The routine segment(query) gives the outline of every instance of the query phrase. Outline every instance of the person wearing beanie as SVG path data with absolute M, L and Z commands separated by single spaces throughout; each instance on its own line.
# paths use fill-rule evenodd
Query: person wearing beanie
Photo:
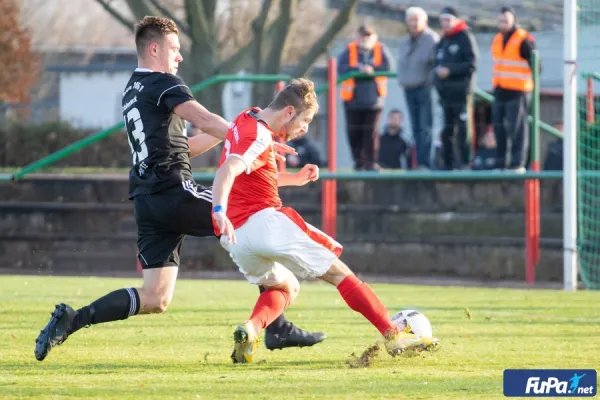
M 475 88 L 475 75 L 478 59 L 478 51 L 474 36 L 470 32 L 466 22 L 459 18 L 457 10 L 452 7 L 445 7 L 440 14 L 440 19 L 443 35 L 436 48 L 436 65 L 434 75 L 434 84 L 439 94 L 440 102 L 444 112 L 444 127 L 442 131 L 442 142 L 444 165 L 446 170 L 451 170 L 456 167 L 453 142 L 455 129 L 458 134 L 456 140 L 460 156 L 458 167 L 462 169 L 468 169 L 470 165 L 470 143 L 468 143 L 468 131 L 470 127 L 472 94 Z
M 532 52 L 535 47 L 535 41 L 529 32 L 517 26 L 515 11 L 510 7 L 502 7 L 498 15 L 498 21 L 499 33 L 495 36 L 490 49 L 494 60 L 492 84 L 493 84 L 495 100 L 492 106 L 492 120 L 497 147 L 496 162 L 496 168 L 503 169 L 507 167 L 507 144 L 509 137 L 511 141 L 510 161 L 508 168 L 516 172 L 525 172 L 529 143 L 528 113 L 532 90 L 534 86 L 532 72 Z

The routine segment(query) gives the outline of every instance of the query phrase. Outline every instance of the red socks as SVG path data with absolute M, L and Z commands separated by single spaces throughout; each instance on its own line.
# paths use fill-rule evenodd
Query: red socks
M 253 325 L 262 329 L 266 328 L 269 325 L 280 315 L 281 315 L 290 302 L 290 296 L 288 292 L 281 290 L 273 290 L 269 289 L 261 293 L 257 301 L 250 319 Z
M 369 286 L 360 280 L 354 275 L 348 275 L 337 287 L 342 297 L 351 309 L 360 313 L 376 327 L 382 335 L 397 329 L 392 323 L 389 317 L 388 311 L 381 301 Z

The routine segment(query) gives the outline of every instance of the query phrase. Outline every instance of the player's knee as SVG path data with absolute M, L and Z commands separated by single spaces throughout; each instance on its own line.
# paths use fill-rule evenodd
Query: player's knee
M 319 278 L 337 287 L 347 276 L 354 274 L 347 265 L 337 258 L 336 261 L 330 267 L 325 274 L 320 277 Z
M 166 311 L 172 299 L 172 294 L 163 292 L 155 291 L 150 291 L 146 290 L 144 294 L 145 299 L 143 306 L 145 313 L 162 313 Z
M 298 295 L 299 294 L 300 286 L 299 282 L 295 276 L 292 276 L 293 279 L 289 279 L 288 282 L 288 292 L 290 295 L 290 304 L 294 302 Z
M 298 282 L 297 278 L 291 273 L 283 279 L 278 284 L 274 285 L 263 285 L 265 288 L 273 290 L 281 290 L 287 292 L 289 296 L 289 304 L 293 303 L 299 293 L 300 287 L 299 280 Z
M 163 295 L 161 295 L 158 300 L 157 305 L 156 312 L 158 313 L 162 313 L 166 311 L 171 302 L 171 296 Z

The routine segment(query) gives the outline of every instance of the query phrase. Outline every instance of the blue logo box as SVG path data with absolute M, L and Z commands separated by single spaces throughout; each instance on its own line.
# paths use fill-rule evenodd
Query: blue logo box
M 594 397 L 597 392 L 597 375 L 596 370 L 590 369 L 564 370 L 559 369 L 555 370 L 528 370 L 508 369 L 504 371 L 504 395 L 507 397 Z

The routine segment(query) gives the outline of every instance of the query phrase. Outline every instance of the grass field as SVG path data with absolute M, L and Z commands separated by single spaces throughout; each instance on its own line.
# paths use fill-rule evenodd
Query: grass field
M 271 352 L 261 347 L 254 365 L 232 365 L 229 359 L 233 326 L 247 318 L 258 294 L 255 288 L 242 281 L 179 281 L 172 306 L 166 314 L 137 317 L 111 324 L 95 326 L 77 333 L 62 346 L 54 349 L 42 364 L 33 357 L 34 341 L 38 332 L 45 324 L 55 303 L 65 301 L 76 307 L 84 305 L 110 290 L 137 284 L 135 279 L 73 278 L 24 276 L 0 276 L 0 399 L 33 398 L 166 399 L 270 398 L 361 399 L 502 398 L 502 371 L 507 368 L 600 368 L 600 292 L 579 292 L 411 286 L 377 284 L 372 286 L 392 311 L 416 307 L 429 317 L 442 344 L 438 352 L 393 359 L 383 353 L 370 368 L 351 369 L 346 363 L 352 353 L 359 354 L 377 339 L 378 333 L 357 314 L 347 308 L 334 288 L 318 283 L 304 283 L 298 301 L 287 312 L 288 317 L 303 327 L 327 332 L 328 340 L 314 347 Z

